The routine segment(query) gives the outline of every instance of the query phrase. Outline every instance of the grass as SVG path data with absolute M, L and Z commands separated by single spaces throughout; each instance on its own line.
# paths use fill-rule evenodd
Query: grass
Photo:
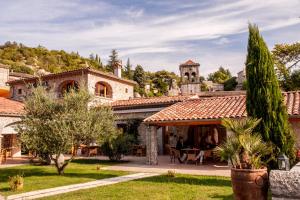
M 61 199 L 68 200 L 91 200 L 95 199 L 108 200 L 120 200 L 118 199 L 135 200 L 137 199 L 142 200 L 201 200 L 229 200 L 233 199 L 230 178 L 225 177 L 203 176 L 181 175 L 176 174 L 176 177 L 169 177 L 166 175 L 141 179 L 133 181 L 116 184 L 114 185 L 106 186 L 73 192 L 60 195 L 43 198 L 43 200 L 57 200 Z
M 101 167 L 114 164 L 114 163 L 107 161 L 102 161 L 90 159 L 78 159 L 69 164 L 65 170 L 65 174 L 61 176 L 58 175 L 54 166 L 45 166 L 25 165 L 14 167 L 0 169 L 0 193 L 5 196 L 13 194 L 26 192 L 36 190 L 49 188 L 66 185 L 86 182 L 95 180 L 100 179 L 109 178 L 127 174 L 129 173 L 123 172 L 103 170 L 97 170 L 97 166 Z M 8 181 L 9 176 L 13 176 L 19 174 L 24 174 L 24 190 L 15 192 L 10 191 Z

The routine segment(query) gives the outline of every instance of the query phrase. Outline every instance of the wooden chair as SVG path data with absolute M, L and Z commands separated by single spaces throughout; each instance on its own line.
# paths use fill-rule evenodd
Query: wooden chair
M 180 158 L 180 151 L 174 148 L 170 148 L 170 155 L 171 163 L 175 163 L 176 159 Z
M 6 149 L 2 149 L 1 151 L 0 149 L 0 164 L 6 163 L 7 159 L 7 153 Z
M 143 151 L 142 147 L 138 147 L 136 151 L 136 155 L 140 157 L 143 155 Z

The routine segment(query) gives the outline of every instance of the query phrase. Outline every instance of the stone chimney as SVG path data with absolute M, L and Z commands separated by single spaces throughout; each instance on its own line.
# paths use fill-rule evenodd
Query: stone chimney
M 115 64 L 114 69 L 114 75 L 120 78 L 122 78 L 122 63 L 123 62 L 119 61 Z

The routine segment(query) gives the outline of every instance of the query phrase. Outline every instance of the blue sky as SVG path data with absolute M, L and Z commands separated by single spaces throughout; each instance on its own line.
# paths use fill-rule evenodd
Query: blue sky
M 221 65 L 231 70 L 234 74 L 242 69 L 245 61 L 247 44 L 247 30 L 248 22 L 257 23 L 270 49 L 277 43 L 289 43 L 300 41 L 300 0 L 209 0 L 205 1 L 173 0 L 164 1 L 152 0 L 112 0 L 108 1 L 92 0 L 0 0 L 0 43 L 10 40 L 24 43 L 29 46 L 36 46 L 40 44 L 50 49 L 63 49 L 67 51 L 78 51 L 82 56 L 87 56 L 91 53 L 98 53 L 105 63 L 112 48 L 117 49 L 124 64 L 129 56 L 133 65 L 140 64 L 147 70 L 155 71 L 164 69 L 178 73 L 178 65 L 188 59 L 192 59 L 200 63 L 200 73 L 205 76 L 209 73 L 214 71 Z

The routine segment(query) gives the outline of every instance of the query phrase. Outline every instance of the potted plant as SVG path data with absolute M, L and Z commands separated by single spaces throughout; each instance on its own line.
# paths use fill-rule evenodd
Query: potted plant
M 271 145 L 263 142 L 261 135 L 257 133 L 254 133 L 254 128 L 260 123 L 261 119 L 247 118 L 237 120 L 231 119 L 224 119 L 221 124 L 225 126 L 229 134 L 226 141 L 217 148 L 217 152 L 220 156 L 222 160 L 228 161 L 231 165 L 231 177 L 234 196 L 235 200 L 266 200 L 268 191 L 268 173 L 266 165 L 262 158 L 271 155 L 273 149 Z

